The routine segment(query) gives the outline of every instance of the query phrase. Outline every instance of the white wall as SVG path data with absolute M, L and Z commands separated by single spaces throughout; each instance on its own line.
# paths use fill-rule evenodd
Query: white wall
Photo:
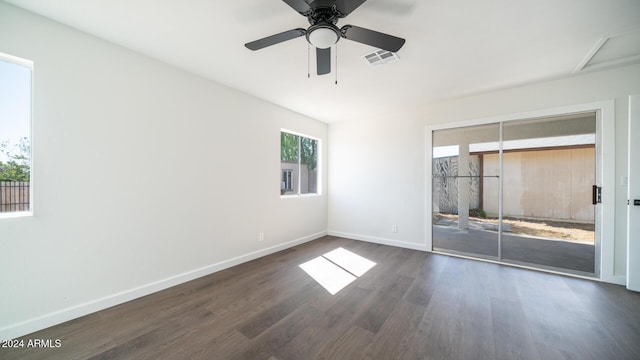
M 331 124 L 329 128 L 329 232 L 334 235 L 392 245 L 424 250 L 424 228 L 425 224 L 424 205 L 425 198 L 424 185 L 425 163 L 424 122 L 417 119 L 399 119 L 395 118 L 385 122 L 352 122 Z M 393 225 L 397 225 L 398 233 L 392 232 Z
M 428 224 L 424 211 L 426 178 L 425 131 L 426 126 L 555 108 L 608 100 L 615 100 L 615 145 L 605 144 L 605 153 L 615 149 L 615 250 L 614 276 L 624 279 L 626 268 L 626 188 L 619 179 L 626 175 L 627 149 L 628 94 L 640 92 L 640 64 L 619 68 L 470 96 L 436 104 L 427 105 L 416 114 L 415 118 L 393 118 L 383 123 L 372 124 L 367 122 L 331 124 L 329 128 L 330 147 L 329 152 L 329 233 L 360 239 L 415 248 L 425 248 L 425 230 Z M 393 223 L 399 224 L 399 231 L 396 235 L 390 231 Z
M 0 52 L 35 61 L 34 117 L 33 121 L 34 217 L 0 220 L 0 339 L 11 338 L 194 278 L 248 259 L 324 235 L 327 227 L 327 196 L 280 199 L 280 128 L 284 128 L 319 138 L 326 150 L 327 125 L 285 110 L 0 2 Z M 257 242 L 260 231 L 265 233 L 263 242 Z

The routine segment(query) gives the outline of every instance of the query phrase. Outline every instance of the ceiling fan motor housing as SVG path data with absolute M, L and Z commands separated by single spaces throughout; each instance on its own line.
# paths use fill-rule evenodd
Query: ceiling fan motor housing
M 339 18 L 343 17 L 335 7 L 336 6 L 329 6 L 325 7 L 315 7 L 311 9 L 310 13 L 306 15 L 310 24 L 313 25 L 320 23 L 329 23 L 336 24 Z

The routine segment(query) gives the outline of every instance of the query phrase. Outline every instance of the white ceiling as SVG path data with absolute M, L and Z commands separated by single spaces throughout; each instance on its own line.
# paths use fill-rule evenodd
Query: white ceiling
M 315 60 L 311 57 L 312 76 L 307 79 L 307 43 L 303 37 L 254 52 L 244 48 L 244 43 L 293 28 L 308 27 L 308 21 L 280 0 L 4 0 L 10 3 L 223 84 L 325 122 L 406 117 L 416 118 L 427 104 L 465 95 L 571 75 L 603 37 L 637 28 L 640 24 L 640 0 L 475 0 L 369 0 L 337 25 L 352 24 L 405 38 L 407 42 L 398 53 L 399 61 L 376 67 L 367 64 L 361 56 L 375 49 L 343 38 L 338 44 L 338 85 L 334 84 L 334 73 L 319 77 L 314 74 Z

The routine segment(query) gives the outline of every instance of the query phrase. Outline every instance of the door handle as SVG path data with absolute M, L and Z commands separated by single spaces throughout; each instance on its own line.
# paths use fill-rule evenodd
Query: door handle
M 592 204 L 595 205 L 602 202 L 601 192 L 602 188 L 603 187 L 598 187 L 597 185 L 593 185 L 592 188 Z

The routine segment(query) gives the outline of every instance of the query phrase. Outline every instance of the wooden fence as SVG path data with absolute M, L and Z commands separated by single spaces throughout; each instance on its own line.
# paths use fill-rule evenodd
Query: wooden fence
M 30 211 L 30 182 L 24 182 L 0 181 L 0 213 L 5 212 L 9 212 Z

